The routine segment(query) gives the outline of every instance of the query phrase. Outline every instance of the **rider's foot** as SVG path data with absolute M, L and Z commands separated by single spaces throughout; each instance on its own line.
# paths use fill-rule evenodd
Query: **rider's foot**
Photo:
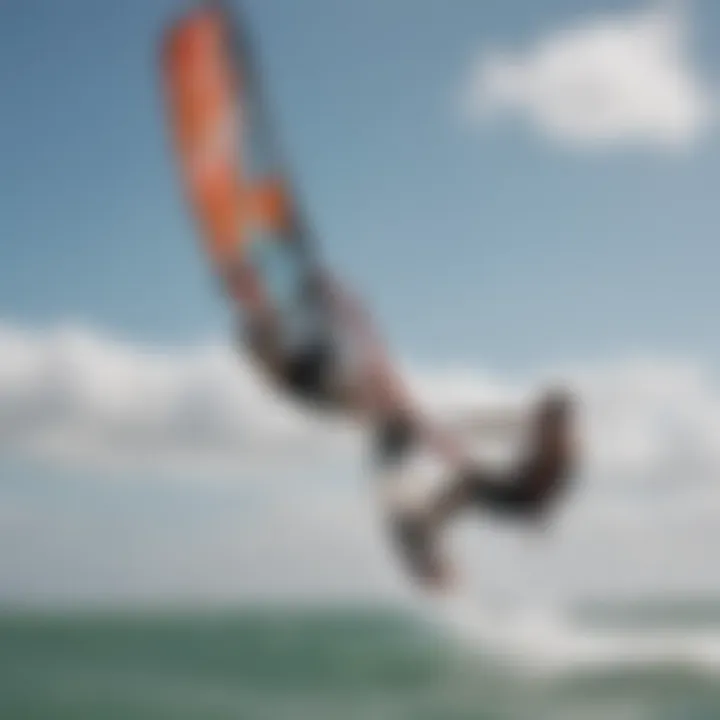
M 392 522 L 392 532 L 411 573 L 423 583 L 432 587 L 441 588 L 447 584 L 450 579 L 450 573 L 447 565 L 440 555 L 437 545 L 437 531 L 427 517 L 420 513 L 405 513 L 394 518 Z

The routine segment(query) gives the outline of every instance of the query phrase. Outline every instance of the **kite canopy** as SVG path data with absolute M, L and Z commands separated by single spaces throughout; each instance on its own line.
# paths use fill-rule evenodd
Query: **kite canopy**
M 305 235 L 299 231 L 298 215 L 270 128 L 261 93 L 241 29 L 217 3 L 199 5 L 174 23 L 167 33 L 162 51 L 163 78 L 166 94 L 169 124 L 188 201 L 197 220 L 203 247 L 216 270 L 225 281 L 232 277 L 229 289 L 243 302 L 258 301 L 269 303 L 275 293 L 288 294 L 288 281 L 299 274 L 289 266 L 305 248 Z

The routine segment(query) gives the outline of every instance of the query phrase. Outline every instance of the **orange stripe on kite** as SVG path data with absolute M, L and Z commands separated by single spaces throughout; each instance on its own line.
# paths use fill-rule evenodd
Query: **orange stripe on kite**
M 163 60 L 170 123 L 189 200 L 198 219 L 208 251 L 215 262 L 221 264 L 229 258 L 243 240 L 243 229 L 239 209 L 241 195 L 239 129 L 241 118 L 235 96 L 238 81 L 229 54 L 222 17 L 212 9 L 203 8 L 184 18 L 171 28 L 164 47 Z

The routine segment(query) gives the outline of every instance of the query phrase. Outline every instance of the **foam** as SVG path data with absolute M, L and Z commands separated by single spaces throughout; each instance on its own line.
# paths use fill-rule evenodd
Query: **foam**
M 676 630 L 657 630 L 597 629 L 576 620 L 568 612 L 527 608 L 509 611 L 492 611 L 476 604 L 467 596 L 457 593 L 433 598 L 426 608 L 431 609 L 436 620 L 465 646 L 511 660 L 518 668 L 550 674 L 564 674 L 570 672 L 665 666 L 682 666 L 720 676 L 720 632 L 716 629 Z

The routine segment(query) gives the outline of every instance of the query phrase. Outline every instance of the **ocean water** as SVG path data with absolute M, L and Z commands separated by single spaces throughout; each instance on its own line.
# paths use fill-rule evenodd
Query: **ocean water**
M 273 608 L 195 613 L 148 612 L 51 614 L 6 612 L 0 616 L 0 717 L 4 720 L 188 719 L 311 720 L 459 720 L 463 719 L 562 720 L 714 720 L 720 717 L 720 646 L 713 629 L 720 624 L 720 604 L 685 607 L 634 608 L 624 612 L 596 612 L 570 622 L 469 617 L 467 611 L 437 616 L 432 623 L 412 613 L 381 609 L 327 609 Z

